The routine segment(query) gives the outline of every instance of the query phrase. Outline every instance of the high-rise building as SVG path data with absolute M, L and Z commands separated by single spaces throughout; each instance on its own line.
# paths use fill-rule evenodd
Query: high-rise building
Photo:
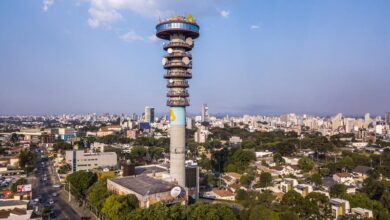
M 370 113 L 366 113 L 365 116 L 365 120 L 366 122 L 370 122 L 371 120 Z
M 207 104 L 203 104 L 202 107 L 201 111 L 201 115 L 202 119 L 201 117 L 201 122 L 207 122 L 209 121 L 209 117 L 208 108 Z
M 190 106 L 188 100 L 189 94 L 187 90 L 189 85 L 187 80 L 192 78 L 192 56 L 190 53 L 194 45 L 194 39 L 199 38 L 199 26 L 190 15 L 186 17 L 180 16 L 173 16 L 159 23 L 156 27 L 157 32 L 156 36 L 161 39 L 170 41 L 164 44 L 163 48 L 168 52 L 162 60 L 162 64 L 167 71 L 164 77 L 168 80 L 167 85 L 168 89 L 167 98 L 167 104 L 170 108 L 170 175 L 173 181 L 178 183 L 180 186 L 185 187 L 185 136 L 186 106 Z
M 155 109 L 152 107 L 147 107 L 149 106 L 145 107 L 144 115 L 145 121 L 146 122 L 153 123 L 155 118 Z
M 390 125 L 390 112 L 386 112 L 385 115 L 385 123 L 388 125 Z

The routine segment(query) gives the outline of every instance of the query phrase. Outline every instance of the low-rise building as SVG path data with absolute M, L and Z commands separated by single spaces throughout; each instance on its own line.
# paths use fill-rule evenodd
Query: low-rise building
M 290 178 L 284 178 L 282 182 L 280 184 L 280 189 L 283 193 L 287 193 L 288 191 L 293 190 L 296 185 L 298 185 L 298 181 L 296 179 Z
M 114 152 L 106 152 L 94 153 L 84 152 L 84 150 L 75 150 L 71 151 L 66 151 L 65 158 L 66 162 L 70 165 L 73 172 L 81 170 L 89 170 L 99 168 L 116 168 L 118 164 L 117 161 L 117 154 Z
M 214 188 L 211 192 L 211 196 L 212 195 L 217 199 L 233 201 L 235 200 L 235 194 L 227 190 L 218 189 Z
M 373 212 L 370 210 L 358 207 L 356 208 L 352 208 L 351 210 L 351 214 L 354 214 L 360 216 L 362 218 L 373 218 Z
M 352 185 L 354 183 L 353 176 L 351 174 L 344 172 L 342 173 L 337 173 L 333 175 L 333 180 L 337 182 L 337 183 L 341 183 L 347 185 Z
M 185 202 L 184 196 L 182 197 L 172 197 L 171 191 L 175 186 L 174 184 L 158 179 L 142 175 L 140 176 L 130 176 L 118 178 L 110 179 L 107 180 L 107 189 L 111 192 L 121 195 L 126 195 L 131 194 L 135 195 L 139 199 L 139 208 L 147 208 L 151 205 L 157 203 L 162 202 L 166 204 L 181 203 Z
M 337 219 L 341 216 L 345 216 L 345 215 L 349 214 L 350 210 L 350 205 L 349 201 L 341 199 L 336 198 L 332 198 L 330 201 L 333 218 L 334 216 L 336 220 Z
M 306 197 L 307 195 L 313 191 L 313 187 L 311 185 L 307 184 L 299 184 L 295 186 L 294 187 L 294 191 L 298 192 L 302 197 Z

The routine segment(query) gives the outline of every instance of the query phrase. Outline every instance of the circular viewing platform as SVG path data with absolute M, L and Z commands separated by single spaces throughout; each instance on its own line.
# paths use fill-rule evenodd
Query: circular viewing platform
M 156 36 L 161 39 L 170 40 L 170 36 L 174 34 L 182 34 L 188 37 L 195 39 L 199 37 L 199 24 L 198 26 L 195 22 L 191 22 L 184 20 L 186 19 L 179 19 L 173 20 L 174 19 L 170 20 L 164 21 L 155 26 L 157 31 Z

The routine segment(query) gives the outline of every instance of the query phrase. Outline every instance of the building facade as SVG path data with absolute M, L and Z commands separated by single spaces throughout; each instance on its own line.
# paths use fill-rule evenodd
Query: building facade
M 116 168 L 118 164 L 117 161 L 117 154 L 114 152 L 92 153 L 88 153 L 83 150 L 74 150 L 72 151 L 66 151 L 65 157 L 66 163 L 67 163 L 71 166 L 71 170 L 74 172 L 82 170 L 89 170 L 99 168 Z

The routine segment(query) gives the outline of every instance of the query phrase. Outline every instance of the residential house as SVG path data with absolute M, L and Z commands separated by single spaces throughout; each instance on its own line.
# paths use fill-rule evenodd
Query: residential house
M 336 198 L 332 198 L 330 201 L 331 206 L 332 214 L 335 218 L 336 219 L 337 219 L 341 216 L 345 216 L 345 215 L 349 214 L 350 210 L 350 205 L 349 201 L 341 199 Z
M 347 185 L 352 185 L 354 182 L 353 175 L 349 173 L 343 172 L 341 173 L 337 173 L 333 175 L 333 180 L 337 182 L 337 183 L 341 183 Z
M 370 210 L 358 207 L 357 208 L 353 208 L 351 209 L 351 213 L 359 216 L 362 218 L 373 218 L 373 212 Z

